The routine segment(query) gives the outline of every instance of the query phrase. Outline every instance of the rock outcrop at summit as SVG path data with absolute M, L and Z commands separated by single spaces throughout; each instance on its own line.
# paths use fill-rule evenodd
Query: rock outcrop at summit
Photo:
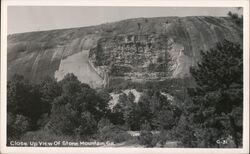
M 190 76 L 189 71 L 190 66 L 195 66 L 200 59 L 200 50 L 208 50 L 225 39 L 242 44 L 243 35 L 242 28 L 228 17 L 161 17 L 157 18 L 143 18 L 131 19 L 89 27 L 66 29 L 15 34 L 8 36 L 8 56 L 7 60 L 8 66 L 8 80 L 16 73 L 23 75 L 30 80 L 36 82 L 42 79 L 46 76 L 55 77 L 64 69 L 59 66 L 66 66 L 65 61 L 68 57 L 83 51 L 89 51 L 89 58 L 88 62 L 84 62 L 81 66 L 85 64 L 93 67 L 90 70 L 98 74 L 103 81 L 104 86 L 108 84 L 110 80 L 118 78 L 135 82 L 141 82 L 149 80 L 164 80 L 168 78 L 182 78 Z M 89 83 L 91 81 L 86 79 L 87 76 L 81 76 L 82 82 Z M 100 80 L 97 85 L 100 86 Z

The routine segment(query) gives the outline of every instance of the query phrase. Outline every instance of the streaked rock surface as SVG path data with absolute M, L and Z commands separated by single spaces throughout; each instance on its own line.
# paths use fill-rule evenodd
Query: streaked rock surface
M 92 73 L 97 73 L 104 81 L 104 83 L 113 78 L 123 78 L 126 80 L 138 81 L 151 80 L 163 80 L 167 78 L 182 78 L 190 75 L 189 70 L 190 66 L 194 66 L 200 59 L 200 50 L 207 50 L 213 47 L 216 43 L 225 39 L 242 44 L 242 28 L 235 24 L 230 18 L 224 17 L 161 17 L 157 18 L 143 18 L 131 19 L 110 23 L 87 27 L 46 31 L 15 34 L 8 36 L 8 80 L 16 73 L 21 74 L 30 80 L 36 82 L 47 76 L 55 77 L 59 79 L 66 73 L 61 72 L 71 65 L 66 61 L 79 53 L 85 50 L 90 50 L 89 57 L 93 71 L 83 71 L 89 69 L 89 64 L 82 61 L 86 61 L 86 57 L 76 56 L 75 65 L 84 70 L 75 70 L 80 80 L 89 83 L 97 78 L 89 79 L 93 75 L 83 75 L 79 72 Z M 164 60 L 166 51 L 171 57 L 170 73 L 165 73 L 164 70 L 149 70 L 149 66 L 153 65 L 157 68 L 160 64 L 159 59 Z M 112 66 L 116 66 L 121 71 L 116 74 L 110 70 Z M 100 83 L 99 78 L 98 81 L 91 86 L 95 87 Z M 96 56 L 102 51 L 102 57 Z M 162 46 L 167 43 L 167 47 Z M 163 40 L 166 37 L 168 41 Z

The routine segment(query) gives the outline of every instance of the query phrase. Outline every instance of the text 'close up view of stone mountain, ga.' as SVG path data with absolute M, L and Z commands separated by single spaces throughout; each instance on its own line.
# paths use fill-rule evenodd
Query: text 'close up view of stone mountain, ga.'
M 130 7 L 44 6 L 8 6 L 7 69 L 7 132 L 6 147 L 106 147 L 169 148 L 242 148 L 243 142 L 243 7 L 200 7 L 195 8 L 175 7 Z

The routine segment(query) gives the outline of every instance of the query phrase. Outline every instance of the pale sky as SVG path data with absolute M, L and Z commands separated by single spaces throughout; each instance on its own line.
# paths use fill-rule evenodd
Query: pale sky
M 83 27 L 92 25 L 96 25 L 104 23 L 117 21 L 125 19 L 143 17 L 155 17 L 178 16 L 182 17 L 185 16 L 226 16 L 229 11 L 235 12 L 239 12 L 238 8 L 222 7 L 215 7 L 211 8 L 201 7 L 151 7 L 102 7 L 94 6 L 96 7 L 76 6 L 8 6 L 8 34 L 27 32 L 32 31 L 36 31 L 56 29 L 70 28 L 77 27 Z

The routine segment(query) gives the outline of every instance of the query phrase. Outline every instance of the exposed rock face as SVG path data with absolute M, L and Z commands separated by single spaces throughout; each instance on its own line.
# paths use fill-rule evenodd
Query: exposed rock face
M 200 59 L 200 50 L 207 50 L 213 47 L 216 43 L 226 39 L 242 44 L 242 28 L 235 24 L 231 19 L 224 17 L 185 17 L 181 18 L 175 17 L 145 18 L 131 19 L 118 22 L 89 27 L 68 29 L 39 32 L 16 34 L 8 36 L 8 78 L 12 77 L 14 73 L 22 74 L 29 79 L 36 82 L 46 76 L 58 77 L 58 71 L 63 70 L 60 66 L 64 61 L 68 57 L 84 50 L 89 50 L 89 65 L 93 68 L 92 71 L 100 76 L 106 85 L 114 78 L 121 78 L 127 80 L 137 81 L 154 80 L 163 80 L 167 78 L 182 78 L 190 75 L 189 70 L 190 66 L 194 66 Z M 80 77 L 87 83 L 91 82 L 86 77 Z
M 96 88 L 102 87 L 103 81 L 103 80 L 92 67 L 89 63 L 88 56 L 89 51 L 87 50 L 83 50 L 83 51 L 72 55 L 62 60 L 61 60 L 59 68 L 55 73 L 55 78 L 58 80 L 62 80 L 67 73 L 72 73 L 76 75 L 81 82 L 88 83 L 91 87 Z

